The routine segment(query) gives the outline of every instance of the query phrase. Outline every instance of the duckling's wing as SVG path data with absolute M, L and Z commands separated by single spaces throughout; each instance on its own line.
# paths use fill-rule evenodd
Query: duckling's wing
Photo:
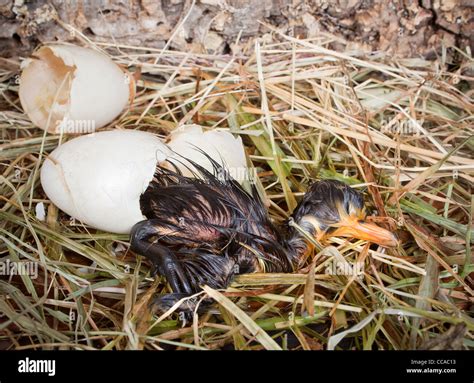
M 255 187 L 248 193 L 230 175 L 228 171 L 209 157 L 214 169 L 213 174 L 199 165 L 190 161 L 193 167 L 194 177 L 185 177 L 177 168 L 171 169 L 161 166 L 157 167 L 154 178 L 140 200 L 142 212 L 149 219 L 157 222 L 166 227 L 168 240 L 175 245 L 180 243 L 186 247 L 199 247 L 206 243 L 212 247 L 213 251 L 237 259 L 237 263 L 245 270 L 287 271 L 292 269 L 291 259 L 280 244 L 280 235 L 271 221 Z
M 193 177 L 184 176 L 176 166 L 157 166 L 154 178 L 140 199 L 140 206 L 143 214 L 149 219 L 156 218 L 164 220 L 198 222 L 230 228 L 241 228 L 245 231 L 256 229 L 257 223 L 267 223 L 269 219 L 264 205 L 260 199 L 255 188 L 248 194 L 230 175 L 229 171 L 209 157 L 208 158 L 214 169 L 213 174 L 193 161 L 182 159 L 190 164 L 189 169 L 193 173 Z

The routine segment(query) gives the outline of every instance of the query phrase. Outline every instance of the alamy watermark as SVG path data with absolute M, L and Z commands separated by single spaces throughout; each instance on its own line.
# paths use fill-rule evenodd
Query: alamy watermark
M 382 120 L 381 132 L 386 133 L 397 135 L 412 135 L 416 136 L 420 135 L 421 131 L 420 126 L 421 126 L 417 121 L 410 119 L 406 120 L 391 120 L 387 122 Z
M 22 261 L 18 262 L 7 259 L 7 260 L 0 262 L 0 276 L 15 276 L 19 275 L 30 276 L 31 279 L 36 279 L 38 276 L 38 262 L 26 261 Z
M 92 133 L 96 131 L 96 121 L 91 119 L 82 120 L 70 119 L 65 117 L 61 120 L 57 121 L 55 131 L 57 133 L 82 134 Z
M 44 373 L 50 376 L 55 376 L 56 367 L 55 360 L 43 360 L 31 359 L 27 357 L 18 361 L 18 373 Z
M 231 180 L 239 181 L 237 182 L 241 183 L 247 181 L 254 184 L 257 177 L 257 173 L 255 168 L 239 167 L 226 167 L 224 168 L 219 168 L 217 171 L 216 177 L 219 181 L 223 182 Z
M 362 278 L 363 274 L 364 262 L 356 262 L 352 264 L 347 262 L 343 262 L 334 260 L 327 264 L 325 269 L 325 273 L 329 275 L 338 275 L 353 276 L 357 278 Z

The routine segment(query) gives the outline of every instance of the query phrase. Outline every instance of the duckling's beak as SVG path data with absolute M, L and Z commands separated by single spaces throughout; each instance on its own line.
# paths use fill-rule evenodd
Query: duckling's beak
M 361 221 L 353 217 L 345 217 L 337 226 L 337 227 L 330 235 L 335 237 L 340 236 L 347 237 L 351 237 L 372 242 L 385 247 L 396 247 L 398 244 L 398 240 L 393 233 L 374 224 Z

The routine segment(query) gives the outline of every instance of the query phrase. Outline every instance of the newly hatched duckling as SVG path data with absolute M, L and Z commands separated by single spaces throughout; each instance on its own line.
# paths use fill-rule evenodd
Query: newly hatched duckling
M 154 178 L 140 199 L 140 208 L 147 219 L 135 224 L 131 232 L 131 250 L 148 258 L 154 266 L 154 272 L 166 278 L 173 292 L 159 297 L 155 303 L 159 312 L 164 312 L 181 299 L 200 291 L 203 284 L 218 289 L 226 288 L 236 274 L 259 272 L 294 272 L 312 248 L 311 240 L 294 225 L 290 225 L 291 220 L 317 241 L 323 241 L 326 237 L 337 236 L 352 237 L 370 241 L 383 246 L 397 246 L 397 240 L 390 231 L 364 221 L 365 215 L 364 203 L 361 194 L 340 181 L 328 180 L 316 182 L 308 190 L 288 221 L 281 225 L 275 225 L 271 220 L 266 209 L 255 188 L 248 192 L 243 189 L 240 184 L 231 178 L 226 170 L 209 157 L 214 169 L 213 173 L 189 160 L 194 173 L 194 178 L 185 177 L 178 168 L 158 166 Z M 188 305 L 184 310 L 194 309 Z
M 184 126 L 174 132 L 167 146 L 154 134 L 139 131 L 121 130 L 106 131 L 75 138 L 59 146 L 46 159 L 41 171 L 41 182 L 46 194 L 54 204 L 73 218 L 93 228 L 116 233 L 131 233 L 131 249 L 150 259 L 157 273 L 167 278 L 173 293 L 159 297 L 157 303 L 158 309 L 167 309 L 179 299 L 200 291 L 202 284 L 218 289 L 227 287 L 235 274 L 258 272 L 291 272 L 297 270 L 311 252 L 315 240 L 322 241 L 329 236 L 355 237 L 388 246 L 396 245 L 395 237 L 386 230 L 364 222 L 365 215 L 363 200 L 359 193 L 342 183 L 334 181 L 320 181 L 312 185 L 294 211 L 290 220 L 280 225 L 273 224 L 255 188 L 245 188 L 230 176 L 231 170 L 247 170 L 244 148 L 240 139 L 233 136 L 228 132 L 204 131 L 198 126 Z

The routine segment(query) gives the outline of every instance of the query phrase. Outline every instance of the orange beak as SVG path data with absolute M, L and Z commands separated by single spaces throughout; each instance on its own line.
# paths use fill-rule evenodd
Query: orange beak
M 332 237 L 342 236 L 343 237 L 351 237 L 372 242 L 385 247 L 395 247 L 398 245 L 398 241 L 393 233 L 374 224 L 362 222 L 354 218 L 349 218 L 349 217 L 341 222 L 336 229 L 329 235 Z

